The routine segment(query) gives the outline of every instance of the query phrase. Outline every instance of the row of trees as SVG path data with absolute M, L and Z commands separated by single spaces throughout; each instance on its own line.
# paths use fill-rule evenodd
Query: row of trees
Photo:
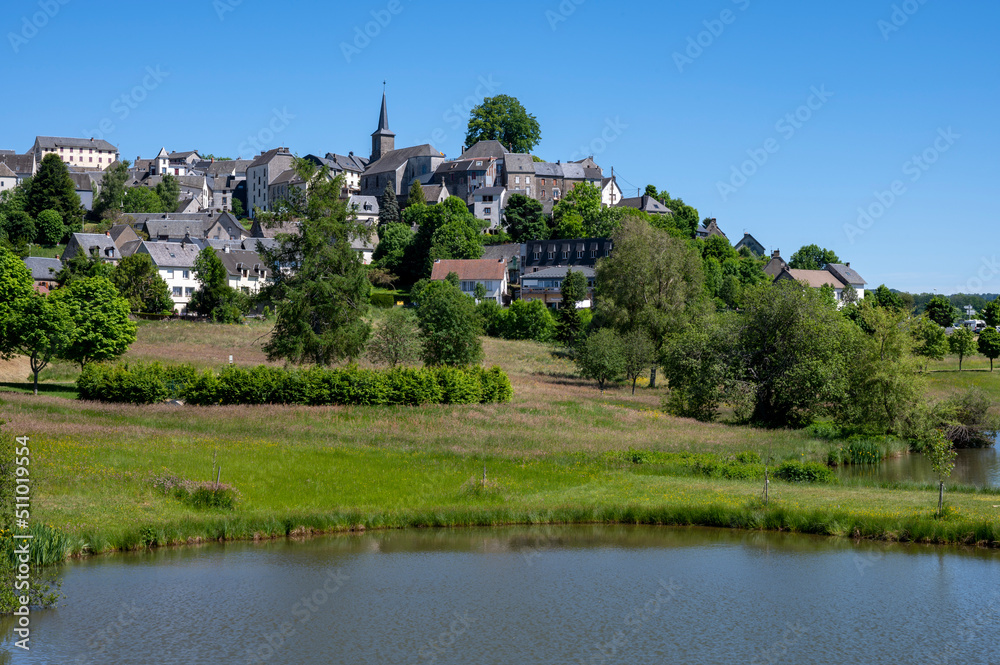
M 56 245 L 71 233 L 82 230 L 84 209 L 76 192 L 76 186 L 64 162 L 56 154 L 48 154 L 42 160 L 34 177 L 26 179 L 15 188 L 0 193 L 0 240 L 9 249 L 16 249 L 20 255 L 26 254 L 27 244 Z

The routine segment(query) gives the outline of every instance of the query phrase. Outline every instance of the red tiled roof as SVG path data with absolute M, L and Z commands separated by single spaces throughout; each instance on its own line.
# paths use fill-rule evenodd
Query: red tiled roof
M 434 262 L 431 276 L 431 280 L 444 280 L 449 273 L 455 272 L 461 280 L 502 280 L 506 271 L 506 263 L 500 260 L 486 259 L 476 259 L 472 260 L 438 260 Z

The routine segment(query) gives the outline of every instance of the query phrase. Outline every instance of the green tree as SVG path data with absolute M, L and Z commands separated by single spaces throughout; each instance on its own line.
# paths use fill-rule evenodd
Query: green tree
M 425 363 L 431 365 L 465 366 L 479 363 L 483 356 L 481 338 L 480 319 L 477 315 L 474 302 L 448 281 L 432 281 L 425 286 L 419 296 L 417 315 L 423 343 L 422 355 Z
M 596 301 L 598 313 L 613 327 L 624 333 L 642 327 L 654 342 L 655 349 L 658 353 L 667 335 L 681 331 L 690 320 L 704 309 L 702 262 L 696 250 L 685 241 L 652 227 L 646 221 L 629 219 L 613 237 L 614 253 L 598 261 L 596 272 Z M 650 373 L 650 387 L 655 387 L 655 365 Z
M 509 197 L 503 212 L 505 227 L 513 242 L 525 242 L 533 240 L 544 240 L 549 238 L 549 228 L 540 202 L 521 194 L 515 193 Z
M 548 236 L 554 239 L 564 239 L 581 238 L 586 236 L 586 232 L 583 218 L 576 210 L 570 210 L 557 219 L 552 218 Z
M 943 504 L 944 482 L 951 474 L 954 466 L 957 453 L 954 449 L 951 442 L 940 431 L 936 430 L 924 446 L 924 453 L 931 465 L 932 469 L 939 481 L 939 492 L 938 515 L 943 515 Z
M 738 278 L 733 275 L 726 275 L 723 279 L 719 291 L 719 298 L 729 309 L 739 309 L 743 288 Z
M 522 300 L 515 300 L 510 305 L 506 313 L 503 337 L 507 339 L 524 340 L 533 340 L 541 342 L 546 342 L 550 340 L 555 330 L 555 322 L 549 310 L 541 300 L 526 301 Z
M 979 335 L 977 345 L 980 353 L 990 359 L 990 371 L 993 372 L 993 360 L 1000 356 L 1000 333 L 993 327 L 984 329 Z
M 6 214 L 4 225 L 4 230 L 7 237 L 14 244 L 30 243 L 35 241 L 37 234 L 37 227 L 35 221 L 26 211 L 14 210 Z
M 879 307 L 892 309 L 898 311 L 905 311 L 905 307 L 902 299 L 898 294 L 894 293 L 883 284 L 875 289 L 866 291 L 865 296 L 865 300 L 871 300 L 875 306 Z
M 129 305 L 107 277 L 100 276 L 73 280 L 65 286 L 54 291 L 47 297 L 65 305 L 73 324 L 73 334 L 71 342 L 63 351 L 59 357 L 80 364 L 81 368 L 88 362 L 111 360 L 124 354 L 136 338 L 136 324 L 129 319 Z
M 421 347 L 416 317 L 412 311 L 397 307 L 388 310 L 381 322 L 375 329 L 367 349 L 367 355 L 372 362 L 378 364 L 386 364 L 392 367 L 402 364 L 410 364 L 420 358 Z
M 30 272 L 23 261 L 15 254 L 0 245 L 0 359 L 8 360 L 16 352 L 21 332 L 20 313 L 25 307 L 28 300 L 34 294 L 33 281 Z
M 487 291 L 485 286 L 482 282 L 478 282 L 475 284 L 473 296 L 477 303 L 483 301 L 487 295 Z
M 42 245 L 53 246 L 59 243 L 63 238 L 65 234 L 65 227 L 61 215 L 55 210 L 48 209 L 40 212 L 36 221 L 37 231 L 37 242 Z
M 960 326 L 953 331 L 948 340 L 951 353 L 958 356 L 959 360 L 959 371 L 961 371 L 964 357 L 973 355 L 977 349 L 974 333 L 968 328 L 964 326 Z
M 942 327 L 950 327 L 959 316 L 959 312 L 946 296 L 934 296 L 927 304 L 925 310 L 929 318 Z
M 602 394 L 607 383 L 619 380 L 625 374 L 625 359 L 622 338 L 611 328 L 602 328 L 589 335 L 579 349 L 576 359 L 577 366 L 582 376 L 596 380 Z
M 553 208 L 553 228 L 558 229 L 564 226 L 563 221 L 566 216 L 574 220 L 570 224 L 574 229 L 571 233 L 576 232 L 576 224 L 580 225 L 580 235 L 571 236 L 563 235 L 558 237 L 595 237 L 597 228 L 600 220 L 602 207 L 600 188 L 585 182 L 576 185 L 559 200 Z
M 249 302 L 245 295 L 228 285 L 228 272 L 212 247 L 208 246 L 199 252 L 194 265 L 195 277 L 201 286 L 192 294 L 187 308 L 218 323 L 240 323 L 249 307 Z M 129 265 L 130 270 L 136 267 Z
M 172 174 L 165 174 L 155 188 L 155 192 L 161 202 L 162 211 L 170 213 L 175 212 L 179 204 L 180 194 L 180 185 Z
M 56 276 L 57 283 L 61 288 L 78 279 L 97 277 L 111 278 L 112 266 L 102 260 L 99 256 L 89 255 L 81 251 L 63 263 L 63 267 Z
M 672 336 L 664 346 L 659 356 L 659 363 L 663 368 L 669 391 L 663 408 L 673 416 L 694 418 L 704 422 L 711 422 L 716 418 L 724 393 L 725 378 L 727 374 L 727 356 L 731 355 L 734 345 L 723 322 L 728 320 L 716 315 L 705 318 L 696 325 L 690 326 L 678 335 Z
M 653 343 L 644 329 L 639 328 L 626 333 L 622 338 L 622 352 L 624 360 L 624 370 L 627 380 L 631 381 L 633 396 L 635 393 L 635 388 L 638 377 L 646 372 L 655 361 L 655 351 Z
M 518 99 L 507 95 L 499 95 L 485 99 L 471 110 L 465 142 L 469 147 L 481 141 L 497 140 L 514 153 L 530 153 L 541 139 L 539 124 L 534 115 L 528 113 Z
M 995 328 L 1000 325 L 1000 298 L 998 298 L 989 302 L 982 310 L 983 317 L 986 325 Z
M 477 259 L 481 257 L 483 252 L 483 237 L 476 225 L 472 222 L 474 218 L 470 215 L 468 220 L 460 219 L 454 219 L 437 228 L 432 235 L 429 256 L 431 262 L 440 259 Z
M 715 258 L 721 265 L 728 259 L 738 260 L 739 256 L 736 251 L 725 237 L 720 235 L 714 235 L 700 241 L 702 254 L 703 258 Z
M 925 314 L 916 319 L 911 328 L 911 334 L 913 338 L 913 352 L 916 356 L 931 360 L 942 360 L 950 350 L 948 339 L 944 329 L 932 320 Z
M 827 264 L 838 264 L 842 262 L 833 251 L 828 249 L 822 248 L 814 244 L 810 244 L 802 247 L 794 253 L 792 255 L 788 263 L 789 268 L 795 269 L 818 270 L 824 269 Z
M 96 198 L 93 207 L 92 216 L 98 220 L 122 211 L 141 212 L 137 210 L 133 211 L 123 207 L 125 196 L 125 183 L 129 181 L 130 175 L 127 161 L 119 161 L 104 171 Z
M 575 309 L 578 303 L 588 299 L 588 285 L 586 275 L 581 271 L 574 271 L 569 268 L 561 284 L 560 290 L 562 298 L 562 308 L 568 308 Z
M 407 248 L 413 240 L 414 234 L 408 225 L 401 223 L 390 223 L 378 228 L 378 232 L 380 240 L 373 254 L 372 260 L 374 265 L 398 275 L 405 256 Z
M 417 178 L 414 178 L 407 195 L 407 206 L 414 205 L 426 205 L 426 198 L 421 184 Z
M 163 202 L 158 194 L 153 190 L 146 187 L 128 187 L 124 190 L 122 202 L 122 211 L 132 213 L 146 213 L 173 212 L 173 210 L 166 210 L 163 206 Z
M 584 325 L 580 310 L 575 307 L 568 307 L 564 306 L 557 311 L 556 316 L 555 340 L 570 348 L 576 348 L 584 337 Z
M 231 200 L 232 208 L 232 214 L 238 218 L 242 219 L 246 217 L 246 211 L 243 202 L 238 198 L 234 196 Z
M 79 231 L 82 227 L 82 207 L 80 199 L 76 192 L 76 187 L 66 165 L 58 155 L 49 152 L 42 160 L 37 171 L 28 188 L 26 211 L 35 219 L 44 210 L 52 209 L 59 213 L 64 223 L 73 231 Z
M 365 319 L 369 311 L 371 288 L 361 256 L 351 248 L 351 238 L 368 238 L 369 228 L 348 212 L 346 203 L 339 198 L 343 178 L 328 179 L 324 170 L 317 171 L 307 160 L 297 160 L 294 165 L 302 179 L 310 183 L 308 205 L 298 235 L 282 235 L 277 249 L 263 251 L 273 279 L 265 289 L 264 297 L 277 304 L 277 316 L 271 338 L 263 347 L 270 359 L 284 358 L 295 363 L 313 362 L 320 366 L 361 356 L 372 329 Z M 297 266 L 289 274 L 281 273 L 280 266 Z
M 127 300 L 133 313 L 143 312 L 148 313 L 168 313 L 174 311 L 174 303 L 171 297 L 169 286 L 160 276 L 149 255 L 142 253 L 136 253 L 122 259 L 111 271 L 110 278 L 122 297 Z
M 397 198 L 391 182 L 387 182 L 386 186 L 379 199 L 379 225 L 382 226 L 400 222 L 400 212 Z
M 60 356 L 73 340 L 74 333 L 73 322 L 65 305 L 57 299 L 52 299 L 33 293 L 24 303 L 17 316 L 20 327 L 15 351 L 29 358 L 30 366 L 33 376 L 34 394 L 38 395 L 38 375 L 49 363 L 53 358 Z
M 841 395 L 843 380 L 841 342 L 850 323 L 824 303 L 818 291 L 790 279 L 770 285 L 759 285 L 743 291 L 743 312 L 736 321 L 728 364 L 731 376 L 744 391 L 753 397 L 748 420 L 768 427 L 796 426 L 809 421 L 830 400 Z
M 666 190 L 660 190 L 655 198 L 668 208 L 671 212 L 670 220 L 675 228 L 680 231 L 683 237 L 694 238 L 700 222 L 700 217 L 697 209 L 686 204 L 682 198 L 672 198 Z M 663 218 L 665 215 L 654 215 L 653 217 Z M 647 191 L 651 186 L 647 186 Z

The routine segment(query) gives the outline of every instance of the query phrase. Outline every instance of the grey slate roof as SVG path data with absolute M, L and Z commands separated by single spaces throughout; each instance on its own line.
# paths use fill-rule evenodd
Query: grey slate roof
M 256 167 L 269 163 L 274 158 L 279 155 L 291 157 L 287 148 L 280 147 L 269 150 L 261 155 L 257 156 L 250 164 L 247 168 Z
M 9 168 L 4 162 L 0 162 L 0 177 L 16 177 L 16 173 Z
M 33 175 L 35 167 L 34 153 L 28 154 L 8 154 L 0 155 L 0 161 L 6 165 L 19 176 L 23 177 Z
M 407 162 L 411 158 L 423 156 L 438 157 L 442 157 L 441 153 L 429 144 L 421 144 L 423 145 L 409 147 L 391 151 L 375 162 L 370 164 L 364 173 L 367 175 L 394 171 Z
M 63 259 L 68 260 L 74 257 L 81 251 L 89 257 L 92 253 L 92 248 L 96 248 L 97 256 L 102 259 L 119 259 L 118 249 L 109 235 L 86 233 L 73 233 L 71 236 L 63 255 Z
M 113 145 L 103 139 L 36 136 L 36 141 L 40 148 L 51 149 L 62 147 L 85 148 L 92 148 L 102 150 L 109 150 L 117 153 L 117 148 Z
M 826 269 L 843 282 L 847 284 L 856 285 L 863 285 L 867 283 L 856 271 L 847 264 L 827 264 Z
M 359 213 L 378 215 L 379 211 L 379 206 L 378 197 L 372 196 L 367 196 L 352 194 L 348 200 L 348 210 L 351 210 L 356 205 Z M 371 207 L 366 209 L 366 205 Z
M 546 162 L 534 162 L 534 171 L 536 176 L 541 177 L 552 177 L 559 178 L 563 177 L 563 170 L 561 164 Z
M 509 173 L 522 173 L 533 174 L 535 171 L 533 159 L 530 154 L 518 153 L 509 153 L 504 156 L 505 170 Z
M 671 214 L 671 210 L 651 196 L 643 195 L 639 197 L 624 198 L 614 205 L 617 207 L 628 207 L 644 211 L 645 212 L 659 214 Z
M 520 252 L 520 244 L 516 243 L 505 243 L 507 244 L 488 245 L 483 248 L 483 253 L 481 258 L 486 259 L 509 261 L 512 257 L 519 256 Z
M 272 185 L 291 183 L 299 183 L 304 181 L 302 179 L 294 169 L 288 169 L 280 174 L 269 183 Z
M 582 164 L 575 163 L 566 163 L 561 165 L 564 178 L 571 179 L 582 180 L 586 178 L 586 171 Z
M 185 160 L 192 155 L 198 154 L 197 151 L 181 151 L 179 152 L 173 152 L 168 155 L 168 158 L 172 161 Z
M 589 279 L 594 278 L 596 273 L 595 269 L 588 266 L 583 265 L 579 266 L 556 266 L 542 269 L 531 273 L 525 276 L 529 278 L 564 278 L 571 268 L 574 272 L 581 272 Z
M 247 271 L 251 274 L 260 274 L 262 270 L 266 272 L 266 267 L 257 252 L 248 250 L 231 250 L 228 252 L 218 249 L 214 252 L 226 268 L 229 275 L 240 277 L 243 271 Z M 255 265 L 258 269 L 255 272 Z
M 69 172 L 69 175 L 74 182 L 76 191 L 93 191 L 93 187 L 91 175 L 90 173 Z
M 274 238 L 260 238 L 248 237 L 243 240 L 243 249 L 251 250 L 259 252 L 265 249 L 275 250 L 279 245 L 279 241 Z
M 133 255 L 137 251 L 144 241 L 140 239 L 124 242 L 119 249 L 120 253 L 123 258 Z
M 59 259 L 53 258 L 31 257 L 25 257 L 24 262 L 31 273 L 33 281 L 47 281 L 55 279 L 56 274 L 62 269 L 62 263 Z
M 157 242 L 143 241 L 138 251 L 149 254 L 155 265 L 160 268 L 192 268 L 200 250 L 199 246 L 195 243 L 171 242 Z
M 501 196 L 506 190 L 506 188 L 501 186 L 495 186 L 493 187 L 485 187 L 474 190 L 473 194 L 478 196 L 479 195 L 484 195 Z
M 209 163 L 201 162 L 196 166 L 206 174 L 215 177 L 226 175 L 245 174 L 246 170 L 253 160 L 235 159 L 233 160 L 227 160 L 208 162 Z
M 487 158 L 502 159 L 511 154 L 503 144 L 495 140 L 487 140 L 485 141 L 480 141 L 465 150 L 461 156 L 462 159 L 471 158 L 477 158 L 482 159 Z
M 316 163 L 325 165 L 333 171 L 349 171 L 360 173 L 364 171 L 368 164 L 368 159 L 351 154 L 346 156 L 328 152 L 325 156 L 321 158 L 315 155 L 308 155 L 304 158 Z

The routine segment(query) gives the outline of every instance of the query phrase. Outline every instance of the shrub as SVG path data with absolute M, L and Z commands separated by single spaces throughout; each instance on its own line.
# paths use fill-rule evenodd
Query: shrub
M 234 510 L 240 494 L 229 484 L 206 481 L 199 482 L 182 479 L 175 476 L 168 475 L 154 478 L 153 483 L 154 487 L 166 495 L 171 496 L 192 507 L 200 509 L 209 509 Z
M 97 363 L 89 363 L 85 365 L 77 381 L 80 398 L 119 403 L 146 404 L 163 402 L 177 391 L 171 389 L 180 377 L 188 376 L 194 372 L 193 367 L 182 365 L 169 370 L 157 362 L 149 363 L 137 362 L 132 364 L 112 365 Z
M 800 462 L 788 460 L 782 463 L 775 472 L 774 477 L 791 482 L 808 482 L 831 483 L 836 482 L 836 477 L 830 468 L 822 464 L 814 462 Z

